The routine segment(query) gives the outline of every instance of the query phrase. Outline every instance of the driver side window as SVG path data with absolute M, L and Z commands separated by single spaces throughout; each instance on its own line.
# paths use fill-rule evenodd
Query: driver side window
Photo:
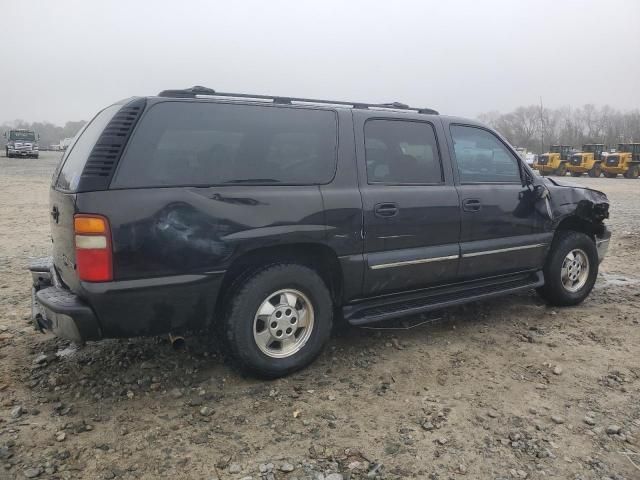
M 517 159 L 494 134 L 480 128 L 467 126 L 451 125 L 450 130 L 454 145 L 455 156 L 458 168 L 461 183 L 521 183 L 519 163 Z

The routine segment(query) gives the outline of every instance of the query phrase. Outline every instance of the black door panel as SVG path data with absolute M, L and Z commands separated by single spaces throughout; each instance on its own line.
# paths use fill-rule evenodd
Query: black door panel
M 372 296 L 454 281 L 458 273 L 460 220 L 460 203 L 448 162 L 448 155 L 442 156 L 435 136 L 442 131 L 439 119 L 425 121 L 423 116 L 416 115 L 420 120 L 399 120 L 390 113 L 381 113 L 380 118 L 366 119 L 367 115 L 354 112 L 357 151 L 361 194 L 363 203 L 364 247 L 366 262 L 363 291 L 364 295 Z
M 461 230 L 460 239 L 461 253 L 459 276 L 461 281 L 525 270 L 541 268 L 552 236 L 548 220 L 537 211 L 526 186 L 521 184 L 519 161 L 513 152 L 493 133 L 486 129 L 470 126 L 450 125 L 447 129 L 450 136 L 451 153 L 456 163 L 459 179 L 462 184 L 457 186 L 461 202 Z

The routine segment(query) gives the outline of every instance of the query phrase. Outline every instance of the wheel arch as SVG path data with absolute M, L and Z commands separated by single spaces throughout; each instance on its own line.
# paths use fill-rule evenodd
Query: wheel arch
M 234 260 L 226 271 L 222 281 L 221 288 L 216 301 L 216 309 L 218 313 L 228 297 L 243 280 L 257 271 L 269 265 L 280 263 L 294 263 L 304 265 L 316 271 L 326 284 L 333 300 L 336 304 L 340 303 L 343 291 L 343 272 L 336 252 L 327 245 L 319 243 L 292 243 L 283 245 L 259 247 L 243 253 Z
M 595 224 L 584 219 L 575 214 L 569 214 L 562 219 L 557 225 L 554 232 L 554 240 L 560 231 L 575 231 L 583 233 L 587 235 L 595 241 L 596 235 L 601 232 L 603 225 L 601 224 Z

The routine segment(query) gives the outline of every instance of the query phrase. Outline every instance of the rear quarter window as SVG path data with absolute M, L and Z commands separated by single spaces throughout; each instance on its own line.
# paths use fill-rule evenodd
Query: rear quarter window
M 113 105 L 99 112 L 85 128 L 81 130 L 68 148 L 66 153 L 60 162 L 62 166 L 56 180 L 55 188 L 66 191 L 76 191 L 86 162 L 94 146 L 105 128 L 109 122 L 122 106 L 120 105 Z
M 111 188 L 132 188 L 164 186 L 239 184 L 275 184 L 308 185 L 329 183 L 335 172 L 337 149 L 337 122 L 335 112 L 328 110 L 236 104 L 182 102 L 162 102 L 150 108 L 140 122 L 120 163 Z

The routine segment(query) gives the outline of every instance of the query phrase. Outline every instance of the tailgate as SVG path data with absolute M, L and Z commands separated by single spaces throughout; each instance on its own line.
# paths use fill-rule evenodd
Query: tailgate
M 78 280 L 75 268 L 74 225 L 74 219 L 76 194 L 63 192 L 50 188 L 50 214 L 51 236 L 53 244 L 52 249 L 53 263 L 63 283 L 74 291 L 78 285 Z

